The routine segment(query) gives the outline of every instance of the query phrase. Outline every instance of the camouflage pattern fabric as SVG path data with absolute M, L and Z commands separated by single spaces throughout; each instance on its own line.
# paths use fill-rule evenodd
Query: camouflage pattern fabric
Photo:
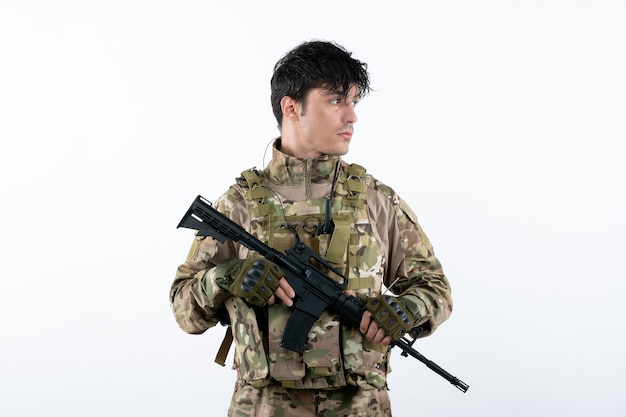
M 295 390 L 273 385 L 261 388 L 257 388 L 237 382 L 228 413 L 228 417 L 290 417 L 294 416 L 303 417 L 388 417 L 392 416 L 388 393 L 385 389 L 375 390 L 366 390 L 361 388 L 349 386 L 341 390 Z
M 340 158 L 327 156 L 304 163 L 300 160 L 275 154 L 267 170 L 274 182 L 270 183 L 260 175 L 249 172 L 242 174 L 247 181 L 239 181 L 235 188 L 246 201 L 251 218 L 251 233 L 278 250 L 284 251 L 295 243 L 294 230 L 298 235 L 298 239 L 322 255 L 326 255 L 333 240 L 340 232 L 337 227 L 332 236 L 317 233 L 317 228 L 324 220 L 325 203 L 331 179 L 335 170 L 339 171 L 332 208 L 333 219 L 347 219 L 341 256 L 335 260 L 335 267 L 349 277 L 351 290 L 371 297 L 380 293 L 383 271 L 382 264 L 383 256 L 371 231 L 370 220 L 364 200 L 368 182 L 364 169 L 354 169 L 349 165 L 338 165 Z M 362 335 L 352 329 L 349 343 L 340 343 L 342 333 L 338 317 L 325 312 L 310 331 L 303 355 L 281 348 L 280 341 L 291 311 L 281 305 L 269 307 L 268 350 L 268 362 L 271 378 L 290 388 L 305 389 L 317 388 L 322 389 L 340 388 L 349 383 L 370 389 L 385 387 L 389 348 L 375 349 L 367 343 L 364 350 Z M 247 341 L 234 336 L 237 350 L 247 350 Z M 274 190 L 269 193 L 259 191 L 255 186 Z M 239 314 L 247 308 L 241 304 L 235 311 Z M 238 366 L 241 375 L 249 374 L 244 367 Z M 248 381 L 258 386 L 262 381 Z M 263 354 L 256 348 L 257 355 Z M 294 182 L 302 186 L 292 186 Z
M 315 159 L 297 159 L 281 153 L 275 145 L 272 160 L 263 172 L 247 171 L 213 206 L 270 246 L 283 251 L 294 243 L 294 229 L 300 239 L 323 256 L 332 252 L 331 263 L 349 278 L 349 288 L 364 298 L 379 296 L 384 286 L 390 287 L 390 293 L 401 298 L 424 331 L 423 336 L 429 335 L 451 315 L 452 305 L 450 286 L 430 243 L 409 206 L 391 189 L 356 165 L 347 164 L 338 157 L 325 156 Z M 388 348 L 370 344 L 358 330 L 340 325 L 336 315 L 325 312 L 311 329 L 303 355 L 279 347 L 279 342 L 290 311 L 282 303 L 264 309 L 254 308 L 215 284 L 215 266 L 224 259 L 256 257 L 244 247 L 228 240 L 222 244 L 211 238 L 197 237 L 194 241 L 186 262 L 178 268 L 170 293 L 171 306 L 179 326 L 188 333 L 199 334 L 216 325 L 220 309 L 225 308 L 229 314 L 235 346 L 234 365 L 239 382 L 251 390 L 280 385 L 283 389 L 312 390 L 353 390 L 358 388 L 374 392 L 384 391 L 390 369 Z M 332 217 L 337 225 L 332 235 L 317 235 L 316 229 L 324 219 L 325 204 L 338 162 L 340 170 L 332 205 Z M 337 252 L 337 242 L 345 248 Z

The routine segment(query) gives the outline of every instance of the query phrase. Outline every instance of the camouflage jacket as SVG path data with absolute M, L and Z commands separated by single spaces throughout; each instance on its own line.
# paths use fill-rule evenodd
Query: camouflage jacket
M 356 164 L 347 164 L 338 157 L 323 156 L 316 159 L 297 159 L 282 153 L 274 146 L 272 160 L 263 172 L 245 171 L 233 186 L 213 204 L 216 208 L 268 245 L 283 251 L 295 242 L 292 230 L 297 230 L 300 239 L 317 251 L 349 278 L 349 288 L 364 297 L 380 295 L 383 285 L 414 308 L 414 314 L 424 331 L 422 337 L 430 334 L 451 315 L 452 305 L 450 286 L 428 240 L 411 209 L 393 190 L 368 174 Z M 218 324 L 220 308 L 228 312 L 235 343 L 234 367 L 240 379 L 257 387 L 278 381 L 285 387 L 331 389 L 351 384 L 366 388 L 383 388 L 389 371 L 389 349 L 369 343 L 356 329 L 341 326 L 338 316 L 326 311 L 312 328 L 303 355 L 284 349 L 279 344 L 283 329 L 290 312 L 282 303 L 263 309 L 253 308 L 238 297 L 234 297 L 215 284 L 215 266 L 224 259 L 259 256 L 228 240 L 223 245 L 209 237 L 195 237 L 186 262 L 179 266 L 170 293 L 171 306 L 179 326 L 188 333 L 199 334 Z M 324 219 L 325 205 L 334 183 L 331 214 L 336 227 L 332 235 L 317 235 L 316 229 Z M 284 227 L 289 222 L 293 228 Z

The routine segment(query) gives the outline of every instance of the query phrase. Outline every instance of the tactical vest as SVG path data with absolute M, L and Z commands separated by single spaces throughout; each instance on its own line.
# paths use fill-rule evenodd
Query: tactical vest
M 326 310 L 312 328 L 303 354 L 282 348 L 279 343 L 291 311 L 281 302 L 263 309 L 253 308 L 238 297 L 230 297 L 225 304 L 230 317 L 232 337 L 235 343 L 235 365 L 240 379 L 255 386 L 264 386 L 276 381 L 289 389 L 328 389 L 339 388 L 348 384 L 368 389 L 385 387 L 388 370 L 388 348 L 369 343 L 357 329 L 341 326 L 338 315 Z M 348 289 L 370 297 L 380 294 L 383 274 L 383 254 L 374 233 L 367 209 L 367 190 L 372 181 L 363 167 L 354 164 L 340 166 L 330 203 L 334 228 L 332 233 L 318 233 L 327 218 L 325 211 L 328 196 L 300 201 L 284 201 L 273 191 L 263 173 L 253 169 L 244 171 L 234 187 L 244 198 L 249 212 L 250 233 L 271 247 L 284 251 L 295 243 L 295 236 L 322 256 L 348 279 Z M 260 256 L 250 252 L 249 257 Z M 225 354 L 221 348 L 223 362 Z

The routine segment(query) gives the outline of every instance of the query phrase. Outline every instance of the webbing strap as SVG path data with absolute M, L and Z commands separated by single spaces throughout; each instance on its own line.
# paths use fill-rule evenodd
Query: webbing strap
M 349 278 L 348 283 L 346 289 L 349 290 L 356 290 L 361 289 L 374 288 L 375 283 L 375 279 L 372 277 L 362 277 L 360 278 Z
M 253 168 L 242 172 L 241 174 L 243 178 L 239 180 L 240 185 L 248 187 L 250 189 L 256 188 L 256 187 L 261 185 L 262 181 L 262 177 L 259 174 L 257 170 Z
M 246 197 L 249 201 L 254 201 L 257 203 L 254 209 L 254 213 L 257 218 L 271 214 L 275 211 L 274 205 L 265 200 L 273 195 L 272 191 L 265 182 L 265 177 L 259 174 L 257 170 L 253 168 L 242 172 L 241 177 L 237 179 L 237 183 L 242 187 L 247 188 Z
M 218 351 L 215 358 L 215 362 L 224 367 L 226 359 L 233 341 L 234 340 L 231 327 L 228 325 L 226 333 Z
M 325 257 L 328 262 L 338 264 L 342 262 L 347 249 L 350 236 L 350 218 L 346 215 L 342 215 L 338 216 L 334 216 L 333 219 L 335 226 Z
M 248 196 L 250 199 L 257 200 L 261 200 L 267 197 L 271 194 L 267 188 L 258 185 L 253 188 L 250 188 L 248 192 Z
M 283 388 L 294 389 L 296 388 L 296 381 L 294 380 L 282 380 L 278 382 L 280 382 Z
M 345 182 L 344 187 L 347 192 L 343 204 L 347 206 L 360 208 L 364 208 L 364 197 L 367 189 L 366 176 L 366 171 L 362 166 L 355 164 L 351 164 L 346 170 L 347 178 Z

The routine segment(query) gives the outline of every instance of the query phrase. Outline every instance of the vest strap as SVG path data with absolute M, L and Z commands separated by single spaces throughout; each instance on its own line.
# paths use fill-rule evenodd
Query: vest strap
M 359 278 L 349 278 L 346 290 L 356 290 L 360 289 L 373 288 L 375 284 L 375 281 L 373 277 L 363 277 Z
M 325 257 L 328 262 L 338 264 L 342 262 L 347 249 L 350 236 L 350 218 L 346 215 L 339 216 L 334 216 L 333 219 L 335 226 Z
M 222 342 L 215 358 L 215 362 L 224 367 L 227 356 L 234 339 L 233 338 L 232 330 L 230 326 L 228 326 L 224 338 Z
M 238 185 L 243 188 L 247 188 L 246 199 L 250 201 L 255 201 L 256 205 L 254 209 L 254 213 L 256 217 L 262 217 L 274 213 L 275 207 L 267 202 L 266 199 L 272 196 L 272 192 L 268 185 L 264 176 L 260 175 L 258 171 L 254 168 L 242 172 L 240 177 L 237 180 Z
M 352 164 L 346 168 L 346 174 L 347 178 L 344 185 L 346 193 L 344 205 L 352 207 L 363 208 L 364 206 L 365 194 L 367 189 L 366 176 L 366 169 L 357 164 Z

